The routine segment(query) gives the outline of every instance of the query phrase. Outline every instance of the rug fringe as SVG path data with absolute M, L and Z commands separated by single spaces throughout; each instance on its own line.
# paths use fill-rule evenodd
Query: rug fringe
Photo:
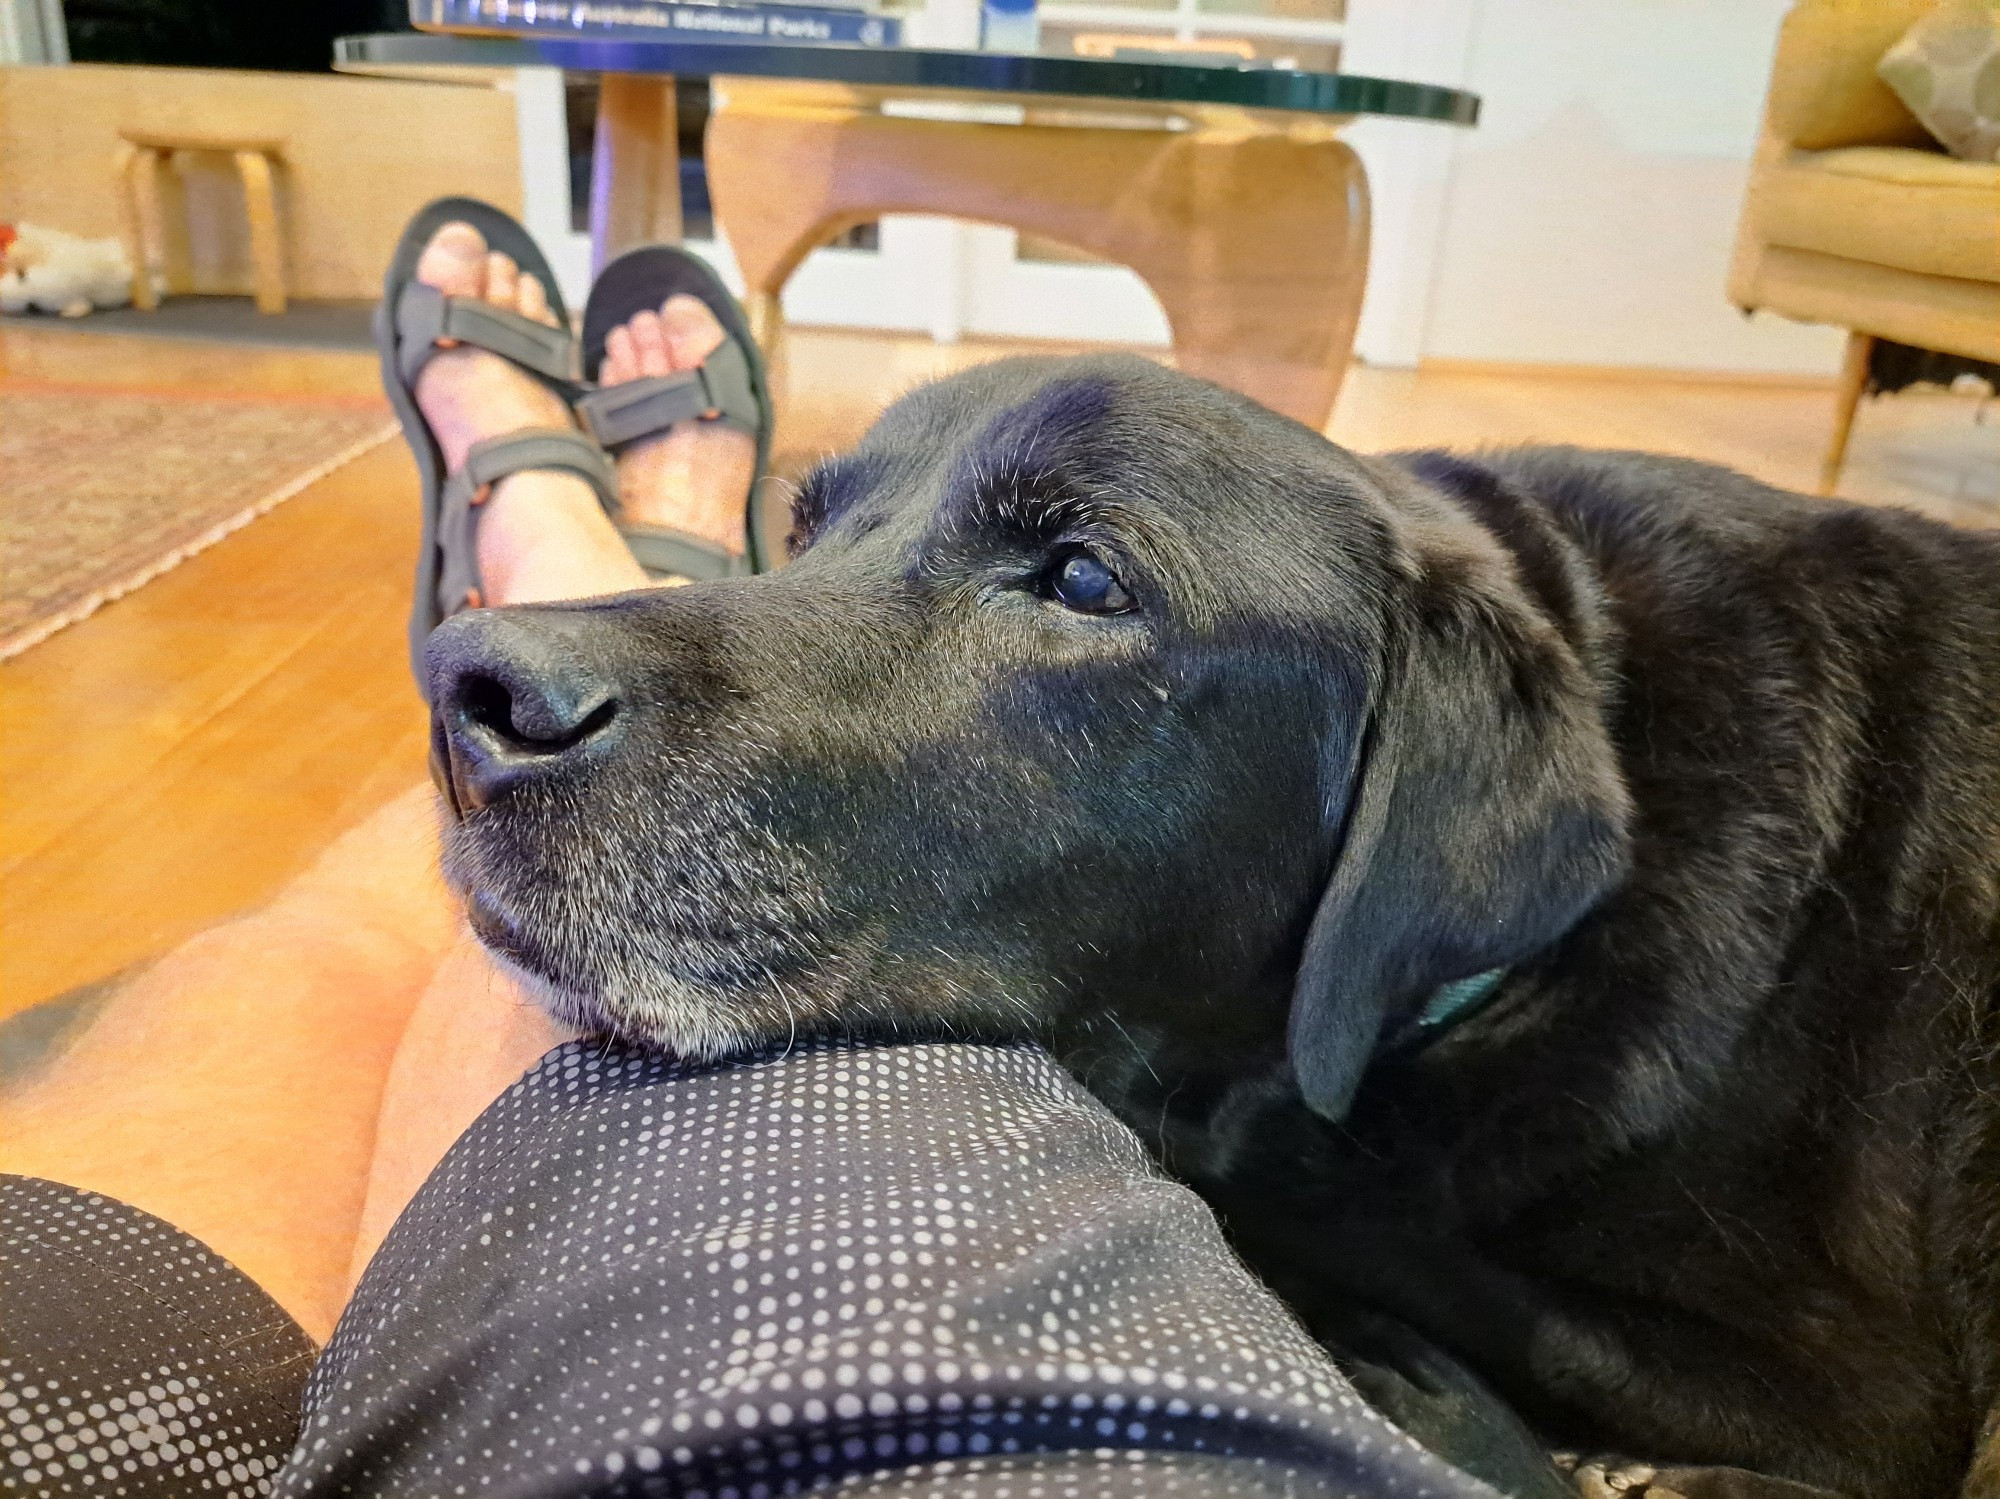
M 375 433 L 360 440 L 290 480 L 286 484 L 117 581 L 99 589 L 73 605 L 0 641 L 0 661 L 9 660 L 181 564 L 267 513 L 342 466 L 366 454 L 398 434 L 399 424 L 390 419 Z

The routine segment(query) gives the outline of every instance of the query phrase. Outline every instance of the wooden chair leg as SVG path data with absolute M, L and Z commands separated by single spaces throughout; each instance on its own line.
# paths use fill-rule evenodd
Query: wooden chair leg
M 1858 404 L 1866 389 L 1870 359 L 1875 340 L 1872 336 L 1856 331 L 1849 332 L 1842 369 L 1837 384 L 1833 431 L 1823 460 L 1818 493 L 1829 497 L 1835 494 L 1842 469 Z
M 746 292 L 743 302 L 748 327 L 764 356 L 770 390 L 774 402 L 782 402 L 786 394 L 788 379 L 781 294 L 750 289 Z
M 154 277 L 164 269 L 166 249 L 159 176 L 162 153 L 150 147 L 134 147 L 126 163 L 127 181 L 136 249 L 133 258 L 133 299 L 136 309 L 147 311 L 157 310 L 158 300 Z
M 261 151 L 243 150 L 233 154 L 243 185 L 250 238 L 256 305 L 261 314 L 284 313 L 287 302 L 283 271 L 282 251 L 269 157 Z
M 120 236 L 132 271 L 130 295 L 134 306 L 142 310 L 154 310 L 157 304 L 147 266 L 147 252 L 137 203 L 134 177 L 138 150 L 128 142 L 121 142 L 114 152 L 112 165 L 113 185 L 118 214 Z
M 751 288 L 746 290 L 743 300 L 745 314 L 751 333 L 769 359 L 782 335 L 783 320 L 782 302 L 777 294 Z

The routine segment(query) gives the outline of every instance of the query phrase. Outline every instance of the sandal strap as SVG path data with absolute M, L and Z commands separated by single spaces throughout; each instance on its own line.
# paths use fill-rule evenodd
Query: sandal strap
M 413 386 L 419 372 L 440 350 L 441 343 L 471 345 L 494 353 L 552 382 L 572 382 L 576 365 L 575 342 L 568 330 L 544 324 L 475 299 L 447 295 L 433 286 L 412 280 L 399 293 L 395 310 L 398 367 L 405 382 Z
M 692 419 L 715 420 L 755 437 L 762 421 L 747 353 L 733 340 L 726 340 L 697 368 L 661 377 L 646 377 L 616 385 L 596 387 L 574 403 L 586 430 L 606 449 L 614 450 Z
M 619 504 L 615 464 L 600 446 L 583 434 L 570 428 L 527 428 L 472 444 L 461 468 L 446 481 L 446 495 L 459 487 L 467 494 L 519 472 L 531 470 L 552 470 L 572 473 L 590 484 L 608 513 L 616 516 Z
M 749 557 L 732 552 L 708 539 L 664 528 L 620 525 L 620 534 L 641 566 L 654 578 L 676 576 L 696 581 L 751 575 L 754 570 Z
M 437 602 L 441 615 L 447 618 L 468 607 L 477 607 L 482 598 L 476 560 L 476 535 L 479 502 L 486 487 L 517 473 L 534 470 L 566 472 L 586 480 L 609 515 L 618 515 L 616 467 L 600 447 L 575 429 L 531 428 L 474 443 L 460 469 L 446 479 L 440 495 L 435 541 L 441 558 L 437 587 Z

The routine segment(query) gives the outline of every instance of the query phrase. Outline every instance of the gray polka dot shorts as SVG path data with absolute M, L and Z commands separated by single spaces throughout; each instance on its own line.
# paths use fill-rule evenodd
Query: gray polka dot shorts
M 446 1156 L 384 1243 L 306 1385 L 296 1445 L 280 1472 L 251 1480 L 279 1496 L 671 1496 L 753 1499 L 808 1492 L 1019 1499 L 1149 1495 L 1351 1495 L 1382 1499 L 1469 1499 L 1494 1492 L 1425 1451 L 1363 1402 L 1325 1354 L 1232 1256 L 1203 1203 L 1154 1169 L 1137 1140 L 1040 1051 L 956 1043 L 810 1048 L 710 1069 L 595 1040 L 558 1047 L 492 1106 Z M 108 1480 L 77 1493 L 199 1492 L 117 1487 Z
M 234 1267 L 173 1226 L 106 1197 L 31 1178 L 4 1176 L 0 1178 L 0 1302 L 0 1489 L 29 1495 L 175 1496 L 264 1494 L 296 1437 L 300 1399 L 316 1349 L 289 1315 Z

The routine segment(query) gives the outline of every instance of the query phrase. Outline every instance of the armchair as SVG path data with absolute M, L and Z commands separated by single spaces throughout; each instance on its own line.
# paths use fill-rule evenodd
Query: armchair
M 1729 299 L 1747 312 L 1762 307 L 1795 319 L 1849 329 L 1832 433 L 1822 466 L 1821 491 L 1830 494 L 1837 484 L 1858 402 L 1870 384 L 1871 359 L 1880 340 L 1975 361 L 2000 362 L 2000 163 L 1958 160 L 1943 151 L 1874 71 L 1883 53 L 1929 8 L 1931 0 L 1798 0 L 1783 25 L 1729 283 Z

